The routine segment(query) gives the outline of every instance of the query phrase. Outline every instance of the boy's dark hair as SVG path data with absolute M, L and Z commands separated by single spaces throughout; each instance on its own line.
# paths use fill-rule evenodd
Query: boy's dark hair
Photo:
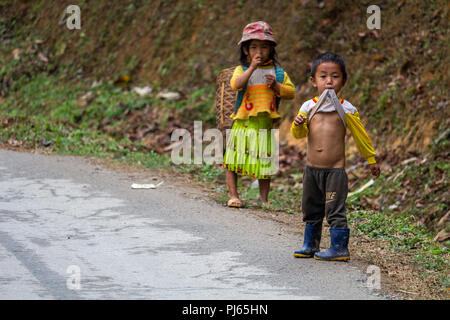
M 321 63 L 327 62 L 331 62 L 335 63 L 339 65 L 342 73 L 343 75 L 343 80 L 346 81 L 347 77 L 346 66 L 344 61 L 343 58 L 338 55 L 335 54 L 330 52 L 327 52 L 320 55 L 313 61 L 310 76 L 314 78 L 317 68 Z
M 241 43 L 240 48 L 240 61 L 241 65 L 248 67 L 249 67 L 250 63 L 247 59 L 247 55 L 245 54 L 243 48 L 245 47 L 249 52 L 249 48 L 251 41 L 254 39 L 252 39 Z M 275 51 L 275 45 L 270 41 L 266 41 L 270 44 L 271 48 L 271 52 L 269 58 L 273 60 L 274 65 L 278 65 L 276 49 Z

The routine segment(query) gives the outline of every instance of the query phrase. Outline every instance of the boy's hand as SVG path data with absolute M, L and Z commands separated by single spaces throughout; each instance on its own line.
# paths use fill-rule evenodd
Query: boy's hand
M 377 163 L 374 163 L 369 165 L 372 175 L 378 178 L 380 174 L 380 169 Z
M 304 114 L 299 114 L 301 115 L 297 115 L 294 120 L 294 124 L 297 126 L 298 126 L 304 123 L 306 119 L 303 115 Z

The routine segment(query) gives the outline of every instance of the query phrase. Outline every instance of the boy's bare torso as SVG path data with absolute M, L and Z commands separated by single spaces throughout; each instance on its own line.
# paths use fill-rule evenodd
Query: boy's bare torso
M 307 164 L 311 166 L 325 168 L 345 168 L 345 138 L 346 130 L 341 119 L 336 111 L 332 112 L 317 112 L 311 120 L 309 124 L 309 130 L 307 150 Z

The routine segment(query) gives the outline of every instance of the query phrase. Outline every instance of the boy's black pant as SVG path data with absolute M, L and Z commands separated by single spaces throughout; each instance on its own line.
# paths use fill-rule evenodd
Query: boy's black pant
M 317 225 L 321 225 L 325 216 L 330 227 L 335 228 L 347 228 L 347 223 L 345 203 L 348 192 L 348 179 L 345 168 L 319 168 L 306 165 L 303 176 L 303 194 L 302 201 L 303 221 L 309 224 Z

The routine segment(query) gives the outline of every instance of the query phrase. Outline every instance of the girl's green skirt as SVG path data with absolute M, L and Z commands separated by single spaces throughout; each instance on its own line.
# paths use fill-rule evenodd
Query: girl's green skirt
M 273 120 L 268 113 L 260 113 L 254 117 L 250 117 L 246 120 L 236 119 L 227 137 L 225 154 L 224 156 L 223 167 L 231 171 L 257 179 L 268 179 L 276 173 L 275 159 L 272 157 L 272 153 L 275 149 L 275 138 L 272 131 Z

